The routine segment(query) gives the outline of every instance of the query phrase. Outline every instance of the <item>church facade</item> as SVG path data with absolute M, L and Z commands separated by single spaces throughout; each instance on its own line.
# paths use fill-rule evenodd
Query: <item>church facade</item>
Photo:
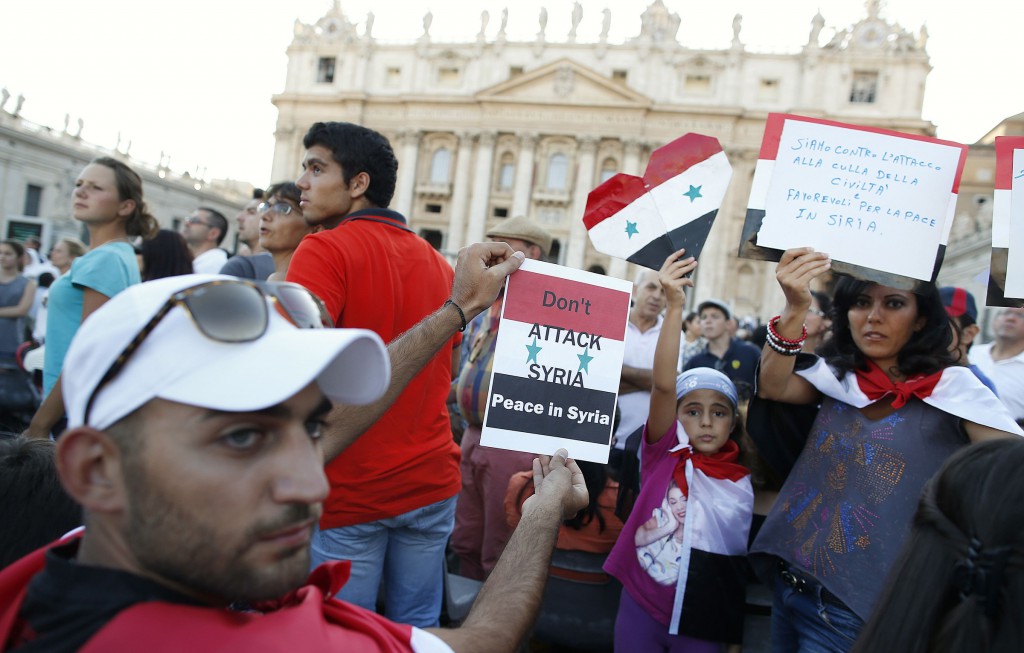
M 373 15 L 357 26 L 336 4 L 316 24 L 295 23 L 284 90 L 272 99 L 279 112 L 272 179 L 293 179 L 301 166 L 303 134 L 314 121 L 347 120 L 378 130 L 391 140 L 400 163 L 393 208 L 409 217 L 410 225 L 450 258 L 465 244 L 481 240 L 488 227 L 509 216 L 526 215 L 545 225 L 558 238 L 551 260 L 580 269 L 599 264 L 615 276 L 629 279 L 635 271 L 623 261 L 611 260 L 591 247 L 581 220 L 589 191 L 616 172 L 642 174 L 652 150 L 690 131 L 718 138 L 733 167 L 733 179 L 702 257 L 692 302 L 714 296 L 732 302 L 738 315 L 770 315 L 783 305 L 771 264 L 739 259 L 736 254 L 750 186 L 768 113 L 787 112 L 925 135 L 934 135 L 934 126 L 920 117 L 929 70 L 926 30 L 914 34 L 880 16 L 878 0 L 868 0 L 863 19 L 851 26 L 827 27 L 821 14 L 808 18 L 808 41 L 787 53 L 761 52 L 743 42 L 741 15 L 734 18 L 732 46 L 718 50 L 692 49 L 676 40 L 681 18 L 657 0 L 641 14 L 640 32 L 620 43 L 607 40 L 612 15 L 605 9 L 601 34 L 591 40 L 576 36 L 582 10 L 577 3 L 567 37 L 548 38 L 547 12 L 542 9 L 535 40 L 517 41 L 506 39 L 507 12 L 500 16 L 497 34 L 487 30 L 490 16 L 483 14 L 477 39 L 459 43 L 435 41 L 430 34 L 432 15 L 425 15 L 420 39 L 406 43 L 377 42 L 372 33 Z

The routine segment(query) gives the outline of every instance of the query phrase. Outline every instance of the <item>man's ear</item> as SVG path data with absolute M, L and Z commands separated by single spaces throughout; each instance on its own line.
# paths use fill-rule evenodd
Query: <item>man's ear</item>
M 349 192 L 352 199 L 358 199 L 364 197 L 369 188 L 370 182 L 370 177 L 368 173 L 364 171 L 362 171 L 353 176 L 350 181 L 348 187 Z
M 119 447 L 105 433 L 89 427 L 78 427 L 64 433 L 57 441 L 55 455 L 58 472 L 63 485 L 70 496 L 88 511 L 105 513 L 122 511 L 126 505 L 126 500 L 122 466 L 123 458 Z

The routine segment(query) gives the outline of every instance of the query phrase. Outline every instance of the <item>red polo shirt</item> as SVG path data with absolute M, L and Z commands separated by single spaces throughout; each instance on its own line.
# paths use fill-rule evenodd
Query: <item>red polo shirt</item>
M 305 237 L 293 255 L 286 279 L 301 284 L 322 299 L 338 327 L 373 329 L 387 344 L 439 308 L 450 296 L 454 273 L 450 264 L 424 240 L 411 231 L 400 214 L 382 208 L 352 213 L 335 228 Z M 451 349 L 462 341 L 459 333 L 415 376 L 391 408 L 363 435 L 325 468 L 332 487 L 320 524 L 322 530 L 393 517 L 454 496 L 460 491 L 459 448 L 452 439 L 446 401 L 451 381 Z

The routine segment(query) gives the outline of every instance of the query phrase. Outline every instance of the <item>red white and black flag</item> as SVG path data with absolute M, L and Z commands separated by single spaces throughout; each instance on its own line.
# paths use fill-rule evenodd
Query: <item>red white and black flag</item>
M 654 151 L 642 178 L 621 173 L 615 175 L 590 192 L 583 220 L 594 247 L 600 252 L 657 270 L 670 253 L 684 247 L 688 255 L 699 256 L 724 197 L 732 174 L 732 169 L 718 141 L 712 137 L 689 133 Z
M 481 437 L 482 445 L 547 455 L 564 446 L 575 459 L 607 463 L 624 348 L 624 338 L 630 300 L 630 282 L 550 264 L 529 260 L 508 280 L 494 355 L 490 388 Z

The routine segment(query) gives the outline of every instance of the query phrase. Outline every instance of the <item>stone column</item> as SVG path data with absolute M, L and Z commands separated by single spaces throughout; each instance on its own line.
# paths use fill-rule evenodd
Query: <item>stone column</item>
M 466 211 L 469 193 L 470 166 L 475 138 L 475 134 L 463 131 L 458 133 L 459 142 L 452 196 L 447 242 L 445 248 L 449 252 L 456 253 L 464 245 L 463 237 L 466 232 Z
M 594 178 L 595 158 L 598 139 L 592 136 L 583 136 L 578 138 L 577 178 L 575 182 L 574 197 L 571 210 L 569 214 L 570 223 L 568 248 L 565 260 L 568 266 L 580 269 L 584 267 L 585 255 L 588 239 L 582 218 L 586 205 L 587 197 L 594 185 Z
M 635 139 L 624 140 L 624 160 L 622 168 L 622 172 L 633 175 L 641 176 L 643 167 L 641 164 L 640 158 L 643 147 L 643 142 Z M 612 257 L 610 260 L 608 274 L 611 276 L 622 279 L 628 279 L 628 264 L 625 260 Z
M 512 209 L 510 217 L 522 215 L 526 216 L 529 212 L 529 206 L 532 189 L 535 149 L 538 139 L 538 133 L 524 133 L 520 135 L 520 148 L 517 159 Z
M 412 211 L 417 170 L 417 163 L 421 133 L 417 131 L 406 131 L 400 133 L 398 137 L 401 153 L 399 164 L 396 201 L 393 208 L 408 219 Z
M 478 143 L 472 189 L 466 238 L 466 243 L 475 243 L 483 240 L 490 192 L 494 154 L 494 147 L 497 135 L 495 131 L 481 133 L 478 138 Z

